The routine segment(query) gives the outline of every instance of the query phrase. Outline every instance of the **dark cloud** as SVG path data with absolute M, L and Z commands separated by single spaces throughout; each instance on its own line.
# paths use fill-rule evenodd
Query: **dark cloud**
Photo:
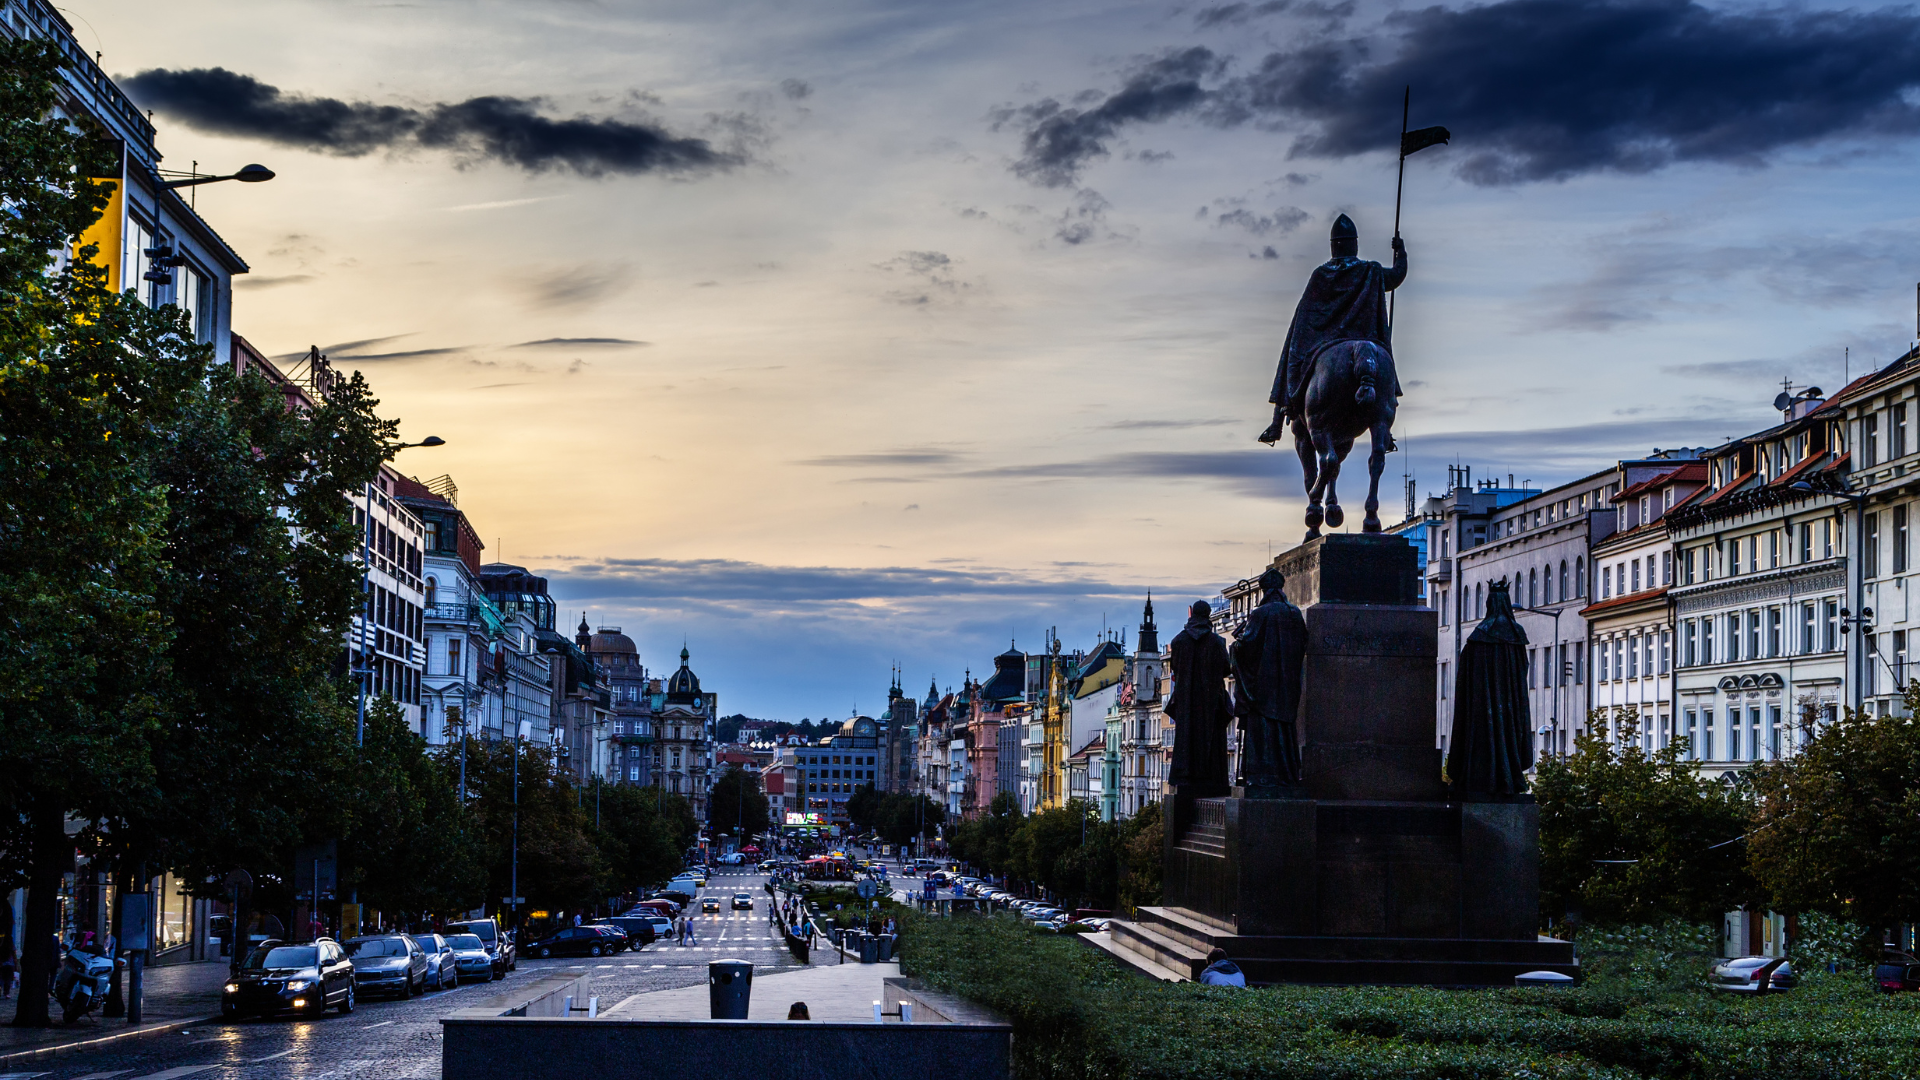
M 236 289 L 256 290 L 272 288 L 287 285 L 300 284 L 315 280 L 316 275 L 308 274 L 290 274 L 275 276 L 264 276 L 248 275 L 236 278 L 233 284 Z
M 1050 579 L 1012 571 L 897 567 L 858 568 L 778 566 L 726 559 L 611 559 L 573 566 L 564 573 L 572 594 L 588 590 L 605 599 L 649 600 L 738 601 L 779 606 L 803 603 L 837 603 L 973 596 L 1044 598 L 1098 595 L 1131 596 L 1135 588 L 1082 578 Z
M 631 268 L 625 265 L 582 264 L 535 275 L 529 279 L 527 284 L 536 303 L 542 306 L 565 307 L 586 305 L 611 296 L 625 289 L 634 278 Z
M 331 361 L 392 361 L 415 359 L 466 352 L 466 347 L 443 347 L 438 348 L 385 352 L 381 353 L 347 352 L 328 354 Z
M 1214 218 L 1215 227 L 1236 227 L 1258 237 L 1265 237 L 1273 233 L 1286 234 L 1292 232 L 1308 219 L 1309 215 L 1299 208 L 1290 206 L 1280 208 L 1269 214 L 1260 214 L 1245 208 L 1238 208 L 1218 213 Z
M 1049 187 L 1071 186 L 1087 162 L 1108 155 L 1107 144 L 1124 124 L 1158 121 L 1193 111 L 1207 100 L 1209 92 L 1201 87 L 1201 78 L 1220 75 L 1222 63 L 1211 50 L 1199 46 L 1164 54 L 1139 65 L 1127 75 L 1122 89 L 1087 109 L 1068 107 L 1051 97 L 1027 106 L 998 108 L 991 114 L 995 129 L 1013 125 L 1024 129 L 1022 153 L 1013 170 L 1024 179 Z
M 586 337 L 578 338 L 554 337 L 517 343 L 510 347 L 517 348 L 597 346 L 648 346 L 649 342 L 637 340 L 608 337 Z
M 1226 77 L 1223 60 L 1205 49 L 1191 49 L 1143 63 L 1125 77 L 1122 89 L 1087 109 L 1063 107 L 1053 99 L 997 112 L 995 120 L 1022 129 L 1024 147 L 1014 172 L 1045 187 L 1070 184 L 1125 126 L 1187 116 L 1220 125 L 1283 125 L 1297 131 L 1290 153 L 1300 157 L 1339 158 L 1395 148 L 1402 90 L 1415 88 L 1417 123 L 1444 122 L 1455 134 L 1454 168 L 1467 181 L 1488 186 L 1555 180 L 1596 172 L 1644 173 L 1683 161 L 1759 165 L 1779 151 L 1849 137 L 1913 134 L 1920 126 L 1920 13 L 1904 7 L 1869 11 L 1711 8 L 1682 0 L 1508 0 L 1457 9 L 1433 6 L 1391 14 L 1370 35 L 1311 37 L 1299 47 L 1266 55 L 1245 75 Z M 1244 15 L 1228 5 L 1210 17 L 1220 24 Z
M 1779 360 L 1751 359 L 1666 365 L 1660 368 L 1661 373 L 1678 377 L 1690 377 L 1714 379 L 1750 379 L 1780 375 L 1785 372 L 1787 364 Z
M 278 143 L 347 156 L 360 156 L 379 149 L 429 148 L 509 164 L 534 173 L 563 168 L 591 178 L 608 174 L 691 173 L 726 169 L 743 162 L 739 154 L 717 150 L 704 139 L 675 135 L 651 121 L 579 117 L 560 119 L 539 115 L 540 100 L 491 95 L 416 108 L 291 94 L 251 77 L 221 68 L 176 70 L 150 69 L 120 80 L 120 84 L 141 106 L 155 109 L 199 130 Z
M 1230 418 L 1214 418 L 1210 419 L 1179 420 L 1165 419 L 1133 419 L 1114 422 L 1103 426 L 1108 429 L 1119 430 L 1174 429 L 1221 426 L 1239 422 Z
M 928 449 L 913 449 L 898 452 L 861 454 L 831 455 L 799 460 L 798 464 L 813 466 L 844 467 L 902 466 L 940 465 L 955 462 L 960 456 L 951 452 Z
M 808 97 L 813 93 L 810 84 L 803 80 L 796 78 L 786 78 L 780 84 L 780 88 L 784 96 L 792 100 L 801 100 Z
M 955 298 L 972 287 L 970 283 L 955 277 L 956 261 L 947 254 L 937 251 L 907 251 L 876 265 L 879 269 L 911 278 L 910 288 L 891 290 L 883 294 L 889 300 L 911 306 L 926 306 L 942 300 Z

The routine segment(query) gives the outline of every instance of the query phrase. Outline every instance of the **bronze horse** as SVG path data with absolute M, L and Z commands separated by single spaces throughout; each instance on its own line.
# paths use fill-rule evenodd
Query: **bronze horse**
M 1302 465 L 1308 501 L 1306 540 L 1321 536 L 1321 523 L 1338 528 L 1345 519 L 1335 488 L 1341 467 L 1359 436 L 1372 436 L 1368 465 L 1370 480 L 1362 531 L 1380 533 L 1378 487 L 1386 456 L 1394 447 L 1391 430 L 1397 411 L 1396 378 L 1392 354 L 1371 340 L 1339 340 L 1326 345 L 1313 357 L 1313 369 L 1304 396 L 1304 408 L 1290 421 L 1295 448 Z

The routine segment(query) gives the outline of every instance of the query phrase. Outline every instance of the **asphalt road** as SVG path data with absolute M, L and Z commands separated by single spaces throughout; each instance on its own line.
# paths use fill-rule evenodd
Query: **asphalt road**
M 718 895 L 723 906 L 719 914 L 695 915 L 698 945 L 682 946 L 664 941 L 613 958 L 522 959 L 504 981 L 471 984 L 406 1000 L 360 1000 L 351 1016 L 332 1013 L 317 1019 L 252 1019 L 231 1023 L 216 1022 L 171 1034 L 124 1040 L 101 1050 L 64 1055 L 0 1074 L 0 1080 L 174 1080 L 190 1076 L 198 1080 L 402 1080 L 440 1077 L 440 1017 L 561 968 L 589 968 L 602 1011 L 636 994 L 704 983 L 709 959 L 749 959 L 759 972 L 786 970 L 799 966 L 767 924 L 764 877 L 748 869 L 743 873 L 715 873 L 702 895 Z M 738 891 L 754 896 L 754 911 L 728 911 L 726 903 Z

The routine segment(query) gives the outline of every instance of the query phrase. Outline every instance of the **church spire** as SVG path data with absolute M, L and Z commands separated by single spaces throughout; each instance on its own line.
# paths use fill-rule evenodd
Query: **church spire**
M 1150 590 L 1149 589 L 1143 613 L 1143 620 L 1139 628 L 1137 653 L 1158 655 L 1160 651 L 1158 641 Z

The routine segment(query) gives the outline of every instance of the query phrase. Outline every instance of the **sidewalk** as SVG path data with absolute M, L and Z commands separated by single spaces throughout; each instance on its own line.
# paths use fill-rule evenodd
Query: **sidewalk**
M 143 972 L 143 1022 L 136 1027 L 128 1025 L 125 1018 L 102 1018 L 98 1011 L 70 1026 L 59 1023 L 58 1003 L 49 1003 L 55 1026 L 47 1028 L 20 1028 L 0 1026 L 0 1066 L 69 1051 L 86 1044 L 173 1031 L 219 1016 L 221 991 L 229 972 L 226 959 L 169 965 Z M 16 986 L 14 999 L 0 1003 L 0 1025 L 11 1020 L 22 987 Z M 126 976 L 122 971 L 123 995 Z
M 762 976 L 756 971 L 749 1001 L 749 1020 L 786 1020 L 790 1006 L 798 1000 L 808 1004 L 810 1019 L 816 1022 L 872 1022 L 872 1002 L 883 999 L 884 979 L 901 975 L 898 963 L 859 964 L 853 963 L 823 965 Z M 710 1017 L 709 987 L 705 985 L 638 994 L 601 1013 L 602 1017 L 631 1020 L 704 1020 Z

